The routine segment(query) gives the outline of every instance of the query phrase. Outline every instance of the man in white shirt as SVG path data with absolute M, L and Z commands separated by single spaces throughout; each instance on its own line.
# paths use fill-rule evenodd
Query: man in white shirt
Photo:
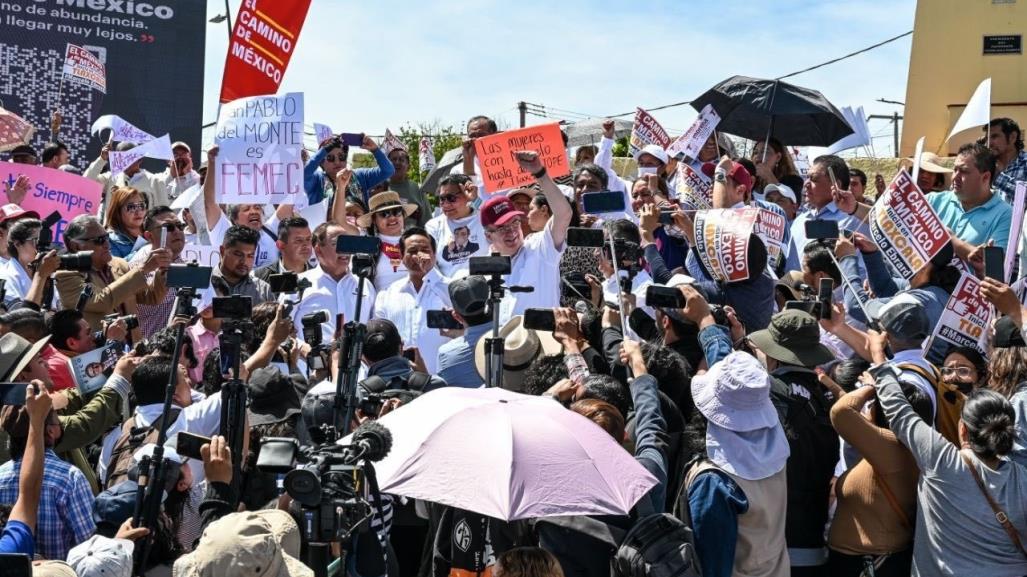
M 474 256 L 486 256 L 489 250 L 481 220 L 473 205 L 476 194 L 475 187 L 466 175 L 456 174 L 445 177 L 440 181 L 438 199 L 442 213 L 428 221 L 425 228 L 432 237 L 438 247 L 442 247 L 438 257 L 437 266 L 443 275 L 452 279 L 467 275 L 469 259 Z
M 374 317 L 389 320 L 396 326 L 406 348 L 417 348 L 429 374 L 437 373 L 439 347 L 450 339 L 441 335 L 438 329 L 427 328 L 427 310 L 451 309 L 447 280 L 435 269 L 436 255 L 436 241 L 420 226 L 407 229 L 398 241 L 404 264 L 408 271 L 408 277 L 394 282 L 385 290 L 379 293 L 375 301 Z
M 190 147 L 185 142 L 177 141 L 172 144 L 173 158 L 168 161 L 168 169 L 158 175 L 164 181 L 168 199 L 173 202 L 182 192 L 200 183 L 200 175 L 194 170 Z
M 281 216 L 291 213 L 291 205 L 281 205 L 276 213 L 265 221 L 263 204 L 242 204 L 228 205 L 228 217 L 224 214 L 215 197 L 215 183 L 217 175 L 216 157 L 218 153 L 218 147 L 214 146 L 208 152 L 208 176 L 204 179 L 203 192 L 206 221 L 211 245 L 220 246 L 227 230 L 233 225 L 245 226 L 259 233 L 260 237 L 254 267 L 259 268 L 276 261 L 280 255 L 276 244 L 277 236 L 274 232 L 277 228 Z
M 350 271 L 351 255 L 336 252 L 337 238 L 346 233 L 342 227 L 334 223 L 322 223 L 313 230 L 314 253 L 320 265 L 301 274 L 299 278 L 309 280 L 312 286 L 304 292 L 303 299 L 293 310 L 293 322 L 298 327 L 302 326 L 301 321 L 303 316 L 321 311 L 327 311 L 327 320 L 321 325 L 324 343 L 332 342 L 336 328 L 336 315 L 341 313 L 345 322 L 355 320 L 359 279 Z M 363 284 L 359 322 L 365 322 L 371 317 L 376 295 L 373 283 L 366 279 Z M 302 331 L 299 337 L 302 340 Z
M 527 216 L 516 209 L 511 201 L 504 196 L 493 197 L 480 208 L 481 222 L 492 251 L 511 258 L 511 272 L 506 278 L 506 286 L 529 286 L 534 288 L 533 292 L 506 293 L 500 307 L 500 323 L 504 324 L 512 317 L 521 314 L 528 308 L 551 308 L 559 306 L 560 288 L 559 262 L 565 246 L 566 234 L 572 215 L 572 208 L 557 185 L 548 174 L 535 152 L 521 151 L 515 153 L 521 169 L 535 176 L 552 211 L 552 216 L 542 231 L 525 239 L 520 221 Z
M 152 173 L 142 167 L 142 159 L 125 168 L 123 172 L 113 176 L 110 171 L 103 172 L 108 163 L 109 145 L 105 145 L 101 150 L 100 156 L 89 165 L 83 175 L 103 185 L 102 199 L 98 216 L 103 217 L 106 209 L 106 203 L 110 190 L 116 187 L 130 187 L 136 189 L 146 197 L 148 208 L 170 204 L 167 189 L 167 183 L 161 175 Z M 137 145 L 129 142 L 120 142 L 115 149 L 121 153 L 130 150 Z

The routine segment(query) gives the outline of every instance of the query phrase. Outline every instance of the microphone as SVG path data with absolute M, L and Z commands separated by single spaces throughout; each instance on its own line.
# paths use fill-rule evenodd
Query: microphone
M 359 452 L 363 454 L 364 458 L 371 462 L 378 462 L 387 456 L 391 449 L 392 443 L 392 435 L 388 428 L 376 421 L 368 421 L 358 427 L 353 434 L 351 444 L 359 448 Z

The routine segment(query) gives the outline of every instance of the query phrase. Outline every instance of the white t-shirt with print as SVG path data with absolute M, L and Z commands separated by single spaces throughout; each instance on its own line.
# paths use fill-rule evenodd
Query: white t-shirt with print
M 254 266 L 254 269 L 261 267 L 269 263 L 277 261 L 279 256 L 279 252 L 274 240 L 265 230 L 261 230 L 258 248 Z M 211 245 L 216 247 L 220 247 L 231 224 L 227 217 L 222 213 L 219 219 L 213 228 L 209 230 L 209 234 Z M 272 230 L 277 229 L 278 219 L 275 215 L 263 225 Z
M 408 272 L 402 261 L 399 246 L 399 236 L 392 236 L 379 234 L 377 235 L 381 242 L 381 253 L 379 257 L 374 280 L 374 286 L 377 291 L 384 291 L 394 282 L 407 276 Z
M 469 259 L 474 256 L 487 256 L 489 252 L 489 244 L 485 237 L 484 228 L 481 223 L 480 214 L 475 210 L 469 216 L 458 219 L 450 219 L 444 214 L 433 218 L 427 222 L 425 228 L 435 240 L 437 245 L 436 256 L 436 266 L 443 275 L 450 278 L 458 278 L 468 275 Z M 469 230 L 466 244 L 461 247 L 456 246 L 454 230 L 465 227 Z
M 560 280 L 559 265 L 565 245 L 558 248 L 554 246 L 552 234 L 553 219 L 550 219 L 542 231 L 527 236 L 522 247 L 511 259 L 511 274 L 506 277 L 506 286 L 529 286 L 534 288 L 534 292 L 522 293 L 505 292 L 500 308 L 500 321 L 503 325 L 512 317 L 522 314 L 528 308 L 553 308 L 559 306 L 560 296 Z

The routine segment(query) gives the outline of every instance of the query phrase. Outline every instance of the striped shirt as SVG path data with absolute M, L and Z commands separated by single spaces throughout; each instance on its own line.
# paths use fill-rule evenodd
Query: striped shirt
M 65 560 L 71 548 L 88 539 L 95 531 L 96 527 L 92 515 L 94 497 L 84 474 L 72 465 L 60 459 L 49 447 L 45 453 L 43 479 L 36 528 L 36 553 L 44 559 Z M 13 505 L 18 499 L 21 458 L 3 464 L 0 468 L 0 503 Z

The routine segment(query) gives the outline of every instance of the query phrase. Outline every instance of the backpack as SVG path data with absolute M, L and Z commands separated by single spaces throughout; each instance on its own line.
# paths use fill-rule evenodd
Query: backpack
M 936 396 L 936 409 L 934 427 L 941 435 L 954 444 L 959 446 L 958 433 L 958 424 L 961 418 L 961 413 L 966 397 L 958 388 L 942 381 L 938 370 L 932 363 L 930 372 L 917 364 L 909 363 L 902 363 L 895 366 L 901 371 L 913 373 L 928 381 Z
M 126 421 L 122 426 L 122 433 L 115 444 L 110 458 L 107 477 L 103 485 L 104 489 L 108 489 L 129 478 L 129 472 L 133 466 L 133 456 L 138 449 L 147 444 L 156 443 L 159 433 L 159 426 L 162 422 L 163 414 L 148 426 L 136 428 L 134 416 Z M 169 426 L 176 421 L 180 413 L 180 409 L 172 409 L 169 415 Z
M 417 371 L 412 371 L 404 376 L 397 375 L 392 377 L 387 381 L 382 377 L 377 375 L 368 376 L 358 384 L 359 388 L 369 393 L 388 394 L 402 398 L 405 404 L 419 395 L 430 382 L 431 375 Z

